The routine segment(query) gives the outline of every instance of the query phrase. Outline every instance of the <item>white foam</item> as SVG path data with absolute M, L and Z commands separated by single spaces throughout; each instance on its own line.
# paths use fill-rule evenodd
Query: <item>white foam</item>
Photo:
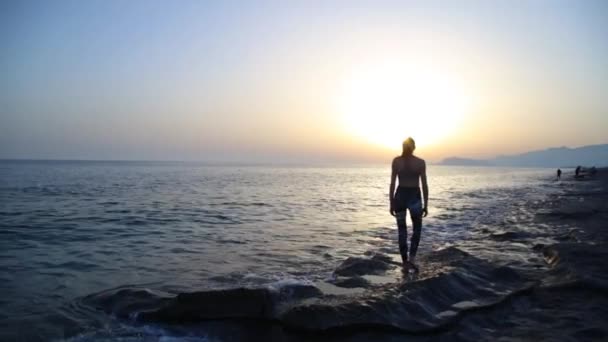
M 268 287 L 269 289 L 278 291 L 283 288 L 293 286 L 314 286 L 313 282 L 307 279 L 286 278 L 282 279 L 281 279 L 269 284 Z
M 166 342 L 177 341 L 202 342 L 219 341 L 217 340 L 211 340 L 208 336 L 184 335 L 180 336 L 172 333 L 160 327 L 152 325 L 134 326 L 123 324 L 116 324 L 118 325 L 108 326 L 91 331 L 83 333 L 62 341 L 78 342 L 99 341 L 126 341 L 124 342 L 148 340 L 149 339 Z

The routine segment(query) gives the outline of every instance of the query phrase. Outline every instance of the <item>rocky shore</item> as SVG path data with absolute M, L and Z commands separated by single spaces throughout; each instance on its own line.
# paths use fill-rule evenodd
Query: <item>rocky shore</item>
M 81 298 L 81 304 L 138 324 L 156 324 L 173 329 L 204 332 L 221 340 L 266 340 L 295 341 L 315 339 L 359 341 L 368 340 L 400 340 L 407 335 L 410 339 L 515 340 L 547 339 L 552 340 L 605 340 L 608 335 L 604 322 L 608 314 L 608 256 L 606 224 L 608 220 L 608 170 L 602 169 L 595 178 L 583 181 L 563 180 L 560 185 L 564 191 L 527 204 L 536 211 L 533 220 L 545 229 L 534 231 L 483 231 L 488 241 L 505 245 L 512 243 L 525 248 L 545 261 L 544 265 L 530 265 L 523 268 L 505 266 L 505 262 L 484 260 L 456 247 L 448 247 L 420 257 L 421 271 L 415 275 L 403 273 L 395 257 L 377 252 L 344 260 L 335 270 L 332 278 L 323 283 L 289 284 L 273 288 L 237 288 L 175 294 L 161 293 L 130 287 L 122 287 Z

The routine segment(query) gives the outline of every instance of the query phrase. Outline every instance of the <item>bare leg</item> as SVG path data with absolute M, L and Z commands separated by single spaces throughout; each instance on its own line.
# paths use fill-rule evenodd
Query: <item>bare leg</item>
M 408 260 L 407 232 L 406 219 L 406 211 L 396 213 L 397 220 L 398 232 L 399 244 L 399 248 L 402 259 L 404 267 Z
M 410 212 L 410 216 L 413 224 L 413 233 L 411 238 L 410 253 L 410 259 L 412 263 L 414 263 L 421 235 L 422 221 L 422 213 L 414 213 Z

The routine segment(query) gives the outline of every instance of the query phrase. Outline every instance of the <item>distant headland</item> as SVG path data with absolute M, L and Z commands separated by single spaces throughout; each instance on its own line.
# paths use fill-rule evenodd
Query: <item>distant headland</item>
M 527 167 L 576 167 L 577 165 L 590 166 L 608 166 L 608 144 L 602 144 L 598 145 L 591 145 L 575 148 L 562 147 L 539 150 L 513 155 L 501 155 L 491 159 L 475 159 L 456 157 L 450 157 L 442 160 L 439 164 L 444 165 L 477 166 L 504 166 Z

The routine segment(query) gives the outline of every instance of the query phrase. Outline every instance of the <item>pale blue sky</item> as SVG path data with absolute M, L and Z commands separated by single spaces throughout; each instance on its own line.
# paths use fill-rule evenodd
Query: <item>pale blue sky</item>
M 0 5 L 0 158 L 126 159 L 266 161 L 303 161 L 382 160 L 390 153 L 344 134 L 330 104 L 337 84 L 363 60 L 382 60 L 385 56 L 415 54 L 454 72 L 474 89 L 478 107 L 469 113 L 454 140 L 441 142 L 425 151 L 432 160 L 450 155 L 487 156 L 553 146 L 608 143 L 608 106 L 605 96 L 608 85 L 608 2 L 602 1 L 366 1 L 279 1 L 275 2 L 201 1 L 3 1 Z

